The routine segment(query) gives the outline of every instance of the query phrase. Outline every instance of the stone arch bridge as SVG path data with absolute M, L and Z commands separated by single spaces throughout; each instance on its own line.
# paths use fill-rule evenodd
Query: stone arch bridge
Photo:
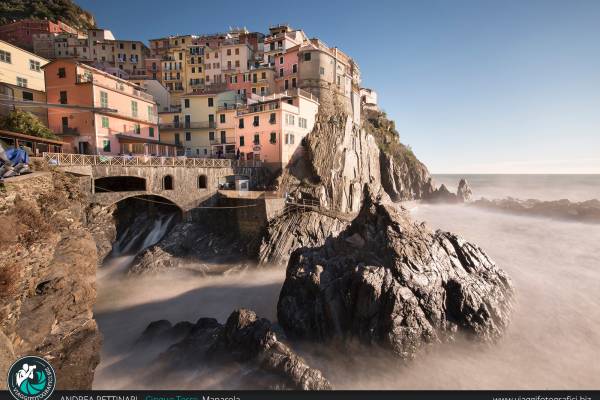
M 67 172 L 90 177 L 91 195 L 90 202 L 102 205 L 109 206 L 130 197 L 147 195 L 158 196 L 166 199 L 175 204 L 185 213 L 217 194 L 220 183 L 224 182 L 227 176 L 238 175 L 247 175 L 254 184 L 259 179 L 261 166 L 257 163 L 240 164 L 234 160 L 224 159 L 128 156 L 106 156 L 52 153 L 44 153 L 44 159 L 51 165 L 55 165 Z

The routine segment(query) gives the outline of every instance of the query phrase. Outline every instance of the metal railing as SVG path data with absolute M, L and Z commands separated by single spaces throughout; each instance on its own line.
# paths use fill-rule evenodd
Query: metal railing
M 216 128 L 216 121 L 191 122 L 187 122 L 171 122 L 159 123 L 159 129 L 189 129 L 208 128 L 212 128 L 212 129 Z
M 49 153 L 45 152 L 43 155 L 44 160 L 52 165 L 65 165 L 90 166 L 99 165 L 122 166 L 157 167 L 169 166 L 188 167 L 221 168 L 228 168 L 234 166 L 234 160 L 226 159 L 200 158 L 174 157 L 133 156 L 116 156 L 90 155 L 59 153 Z

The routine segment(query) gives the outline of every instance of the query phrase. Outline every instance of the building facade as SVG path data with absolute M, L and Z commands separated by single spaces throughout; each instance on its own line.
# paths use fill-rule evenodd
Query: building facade
M 167 144 L 159 140 L 157 105 L 151 96 L 143 92 L 139 86 L 72 59 L 52 61 L 44 67 L 44 71 L 47 93 L 49 127 L 64 141 L 69 143 L 73 152 L 84 154 L 112 155 L 121 154 L 173 155 L 177 152 L 174 144 Z
M 40 34 L 65 33 L 78 34 L 77 30 L 60 21 L 54 22 L 47 20 L 40 20 L 26 19 L 0 26 L 0 40 L 6 41 L 26 50 L 33 51 L 33 40 L 35 35 Z
M 12 110 L 17 109 L 30 112 L 40 119 L 44 124 L 48 124 L 47 111 L 43 104 L 35 106 L 35 103 L 46 103 L 46 97 L 43 67 L 48 63 L 48 60 L 20 48 L 10 43 L 0 40 L 0 115 L 6 115 Z M 33 104 L 26 104 L 31 101 Z

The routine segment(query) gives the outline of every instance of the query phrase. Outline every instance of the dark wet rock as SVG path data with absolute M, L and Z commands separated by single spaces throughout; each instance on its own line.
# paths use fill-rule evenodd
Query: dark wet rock
M 532 199 L 524 200 L 515 199 L 510 198 L 489 200 L 484 198 L 472 202 L 471 205 L 479 208 L 510 213 L 520 215 L 545 217 L 557 219 L 591 223 L 600 223 L 600 201 L 596 199 L 580 202 L 572 202 L 566 199 L 551 201 L 544 201 Z
M 472 191 L 468 183 L 465 179 L 460 179 L 459 183 L 456 196 L 457 194 L 458 201 L 463 202 L 467 202 L 471 201 L 472 195 Z
M 218 375 L 219 371 L 244 370 L 243 374 L 239 374 L 235 386 L 240 388 L 253 389 L 269 387 L 282 389 L 321 390 L 332 389 L 331 384 L 325 379 L 320 371 L 309 367 L 303 359 L 294 353 L 292 349 L 278 339 L 271 321 L 258 317 L 252 310 L 240 309 L 231 314 L 224 325 L 211 318 L 202 318 L 192 325 L 182 340 L 174 344 L 165 352 L 159 356 L 158 363 L 182 367 L 198 368 L 199 373 L 208 366 L 211 375 Z M 148 331 L 160 331 L 159 336 L 165 337 L 172 336 L 178 324 L 165 330 L 167 324 L 162 320 L 150 324 L 142 336 L 147 338 Z
M 183 269 L 204 274 L 222 273 L 226 271 L 243 269 L 256 263 L 249 256 L 249 243 L 232 232 L 223 232 L 213 229 L 214 225 L 190 222 L 183 222 L 176 225 L 157 243 L 149 247 L 137 255 L 129 270 L 129 274 L 137 274 L 158 273 L 170 270 Z
M 460 201 L 457 195 L 449 191 L 443 183 L 439 188 L 435 189 L 431 194 L 424 199 L 425 201 L 435 203 L 456 203 Z
M 402 358 L 411 358 L 424 344 L 451 339 L 459 332 L 484 341 L 492 341 L 500 337 L 508 327 L 513 290 L 510 280 L 480 248 L 451 233 L 439 231 L 434 233 L 424 225 L 411 221 L 408 213 L 391 205 L 375 203 L 367 199 L 359 215 L 348 228 L 337 237 L 328 239 L 322 247 L 296 249 L 289 260 L 286 277 L 278 303 L 278 321 L 290 338 L 322 341 L 357 338 L 364 343 L 379 345 L 389 349 Z

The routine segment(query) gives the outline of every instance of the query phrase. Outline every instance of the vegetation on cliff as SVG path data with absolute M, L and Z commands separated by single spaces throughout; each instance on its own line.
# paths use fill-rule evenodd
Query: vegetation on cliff
M 24 19 L 35 19 L 42 20 L 47 19 L 53 21 L 59 20 L 75 28 L 83 30 L 96 27 L 95 20 L 93 15 L 80 7 L 71 0 L 5 0 L 0 3 L 0 25 Z
M 367 132 L 375 137 L 378 147 L 389 156 L 393 156 L 398 161 L 402 160 L 412 167 L 421 167 L 423 165 L 417 158 L 410 147 L 405 145 L 400 142 L 400 137 L 395 127 L 395 121 L 388 119 L 386 112 L 365 109 L 363 125 Z

